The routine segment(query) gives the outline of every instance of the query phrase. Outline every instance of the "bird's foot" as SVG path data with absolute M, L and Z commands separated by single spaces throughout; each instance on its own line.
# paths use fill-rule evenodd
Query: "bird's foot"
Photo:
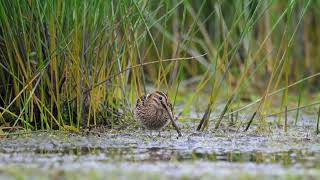
M 153 136 L 152 131 L 150 130 L 148 135 L 146 132 L 146 136 L 149 138 L 152 138 Z

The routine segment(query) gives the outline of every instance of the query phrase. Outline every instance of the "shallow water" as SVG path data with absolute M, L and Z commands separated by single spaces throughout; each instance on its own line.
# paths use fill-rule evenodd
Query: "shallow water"
M 0 178 L 17 178 L 21 177 L 45 179 L 58 178 L 62 177 L 82 179 L 93 178 L 102 179 L 107 177 L 118 179 L 159 179 L 176 178 L 195 179 L 199 178 L 208 179 L 214 178 L 221 179 L 229 178 L 234 179 L 260 178 L 264 179 L 283 178 L 289 179 L 294 178 L 320 178 L 320 143 L 319 136 L 315 135 L 313 122 L 301 124 L 296 127 L 290 127 L 287 133 L 273 126 L 267 133 L 257 133 L 253 128 L 248 132 L 222 130 L 214 131 L 210 128 L 204 132 L 194 131 L 196 124 L 185 125 L 183 129 L 183 137 L 177 139 L 176 133 L 172 130 L 163 131 L 161 138 L 155 134 L 151 137 L 141 130 L 108 131 L 101 133 L 90 133 L 83 135 L 55 132 L 35 133 L 10 137 L 1 139 L 0 146 Z

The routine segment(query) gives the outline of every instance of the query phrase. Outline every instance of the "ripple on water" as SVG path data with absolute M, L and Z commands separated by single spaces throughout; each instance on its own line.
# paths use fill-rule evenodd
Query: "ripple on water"
M 139 131 L 103 133 L 98 136 L 94 135 L 88 135 L 60 134 L 52 132 L 10 137 L 0 142 L 0 172 L 8 172 L 10 168 L 19 170 L 29 168 L 31 173 L 42 171 L 58 172 L 62 171 L 67 174 L 74 172 L 74 177 L 82 173 L 90 174 L 93 170 L 98 177 L 113 176 L 119 176 L 130 177 L 133 173 L 135 177 L 141 177 L 142 172 L 148 172 L 150 176 L 164 177 L 224 177 L 237 175 L 271 177 L 285 175 L 306 175 L 320 177 L 317 170 L 320 166 L 320 145 L 318 136 L 302 129 L 293 128 L 286 134 L 281 131 L 262 135 L 258 135 L 252 132 L 244 133 L 229 133 L 208 131 L 204 132 L 197 132 L 189 130 L 183 131 L 184 137 L 177 139 L 174 131 L 161 133 L 163 137 L 150 137 Z

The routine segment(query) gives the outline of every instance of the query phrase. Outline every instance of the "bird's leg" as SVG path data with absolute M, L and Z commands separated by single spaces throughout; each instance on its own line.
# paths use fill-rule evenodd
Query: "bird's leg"
M 158 135 L 160 138 L 161 136 L 161 130 L 159 130 Z
M 141 126 L 141 130 L 142 130 L 145 135 L 146 133 L 146 128 L 142 127 Z

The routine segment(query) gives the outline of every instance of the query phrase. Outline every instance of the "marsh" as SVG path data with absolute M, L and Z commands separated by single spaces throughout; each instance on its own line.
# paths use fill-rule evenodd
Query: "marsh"
M 319 1 L 262 1 L 248 0 L 244 1 L 132 0 L 101 0 L 89 1 L 67 0 L 22 0 L 18 1 L 0 0 L 0 178 L 23 179 L 57 179 L 61 178 L 74 179 L 169 179 L 216 179 L 300 179 L 319 178 L 320 89 L 320 46 Z M 161 136 L 151 136 L 141 128 L 160 131 Z M 153 97 L 153 102 L 148 105 L 148 97 Z M 156 92 L 159 96 L 147 96 Z

